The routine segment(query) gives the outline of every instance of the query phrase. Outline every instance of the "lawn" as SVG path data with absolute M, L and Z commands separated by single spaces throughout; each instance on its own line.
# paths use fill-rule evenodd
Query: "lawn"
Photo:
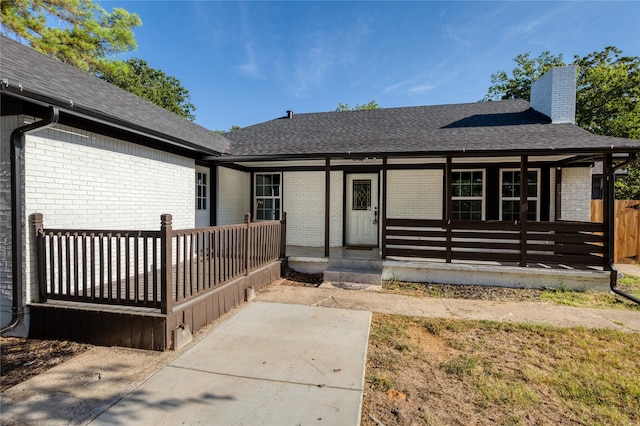
M 369 342 L 362 425 L 468 425 L 570 424 L 581 425 L 635 425 L 640 423 L 640 382 L 637 375 L 640 370 L 640 336 L 634 333 L 578 328 L 566 328 L 497 322 L 435 319 L 374 314 Z
M 458 298 L 488 300 L 500 302 L 511 301 L 544 302 L 568 306 L 607 309 L 640 310 L 640 305 L 630 300 L 611 292 L 575 291 L 567 288 L 551 289 L 538 289 L 532 288 L 526 289 L 484 286 L 454 285 L 403 282 L 395 281 L 384 281 L 381 290 L 388 293 L 393 293 L 419 297 Z M 640 277 L 630 275 L 626 275 L 618 281 L 618 289 L 640 299 Z

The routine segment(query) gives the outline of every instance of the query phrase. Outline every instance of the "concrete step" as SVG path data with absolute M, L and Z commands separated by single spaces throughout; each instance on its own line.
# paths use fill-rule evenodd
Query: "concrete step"
M 381 271 L 364 270 L 356 269 L 341 269 L 339 270 L 326 270 L 324 273 L 324 281 L 329 282 L 337 282 L 360 283 L 374 285 L 381 285 L 382 279 Z
M 357 271 L 377 273 L 382 273 L 382 260 L 361 259 L 341 258 L 330 258 L 328 261 L 327 270 L 338 271 L 342 270 L 351 271 Z

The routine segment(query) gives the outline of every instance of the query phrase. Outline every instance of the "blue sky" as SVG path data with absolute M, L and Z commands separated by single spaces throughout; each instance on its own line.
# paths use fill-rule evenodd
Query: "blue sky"
M 381 107 L 391 107 L 476 102 L 484 96 L 490 84 L 491 74 L 499 70 L 511 71 L 514 67 L 513 57 L 529 51 L 535 57 L 547 49 L 570 62 L 575 54 L 582 56 L 610 45 L 616 46 L 628 55 L 640 56 L 640 1 L 500 1 L 326 2 L 288 1 L 274 2 L 101 0 L 102 8 L 121 7 L 140 15 L 143 25 L 135 31 L 139 49 L 122 57 L 141 57 L 151 66 L 177 78 L 190 92 L 197 123 L 210 129 L 228 129 L 233 125 L 246 126 L 285 115 L 287 109 L 296 113 L 330 111 L 340 102 L 353 106 L 375 100 Z

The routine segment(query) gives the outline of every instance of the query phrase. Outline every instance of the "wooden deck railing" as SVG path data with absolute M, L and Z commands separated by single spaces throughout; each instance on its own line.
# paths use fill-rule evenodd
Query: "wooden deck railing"
M 419 258 L 439 258 L 449 262 L 453 260 L 478 261 L 494 261 L 504 263 L 516 263 L 524 267 L 527 263 L 541 263 L 588 266 L 604 266 L 604 227 L 603 223 L 581 222 L 528 222 L 524 230 L 518 223 L 498 221 L 451 221 L 450 227 L 442 220 L 387 219 L 386 226 L 385 255 L 392 256 Z
M 244 224 L 204 228 L 173 230 L 171 215 L 161 215 L 161 231 L 88 230 L 44 229 L 41 214 L 33 214 L 36 239 L 36 270 L 40 291 L 40 300 L 55 299 L 113 305 L 128 305 L 142 307 L 159 308 L 164 313 L 169 313 L 174 305 L 184 302 L 285 256 L 283 238 L 286 220 L 284 213 L 282 221 L 252 223 L 247 213 Z

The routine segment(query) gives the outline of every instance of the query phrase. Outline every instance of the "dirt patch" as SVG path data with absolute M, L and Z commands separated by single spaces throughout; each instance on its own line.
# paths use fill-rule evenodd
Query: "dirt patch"
M 639 388 L 635 373 L 640 366 L 640 341 L 617 331 L 573 329 L 491 322 L 435 319 L 374 314 L 369 343 L 361 425 L 482 425 L 557 424 L 568 425 L 601 424 L 632 425 L 640 421 L 640 407 L 637 403 Z
M 280 285 L 298 286 L 311 287 L 318 287 L 322 284 L 323 280 L 323 273 L 311 274 L 307 274 L 298 272 L 293 270 L 289 270 L 285 279 Z
M 385 281 L 382 286 L 384 292 L 408 295 L 412 296 L 423 297 L 457 298 L 464 299 L 511 302 L 526 301 L 540 301 L 540 296 L 545 291 L 541 289 L 525 288 L 511 288 L 492 286 L 456 285 L 425 283 L 416 283 L 393 281 Z
M 3 391 L 31 377 L 39 374 L 89 349 L 91 345 L 67 341 L 30 339 L 10 337 L 1 337 L 0 342 L 0 356 L 1 360 L 0 391 Z

